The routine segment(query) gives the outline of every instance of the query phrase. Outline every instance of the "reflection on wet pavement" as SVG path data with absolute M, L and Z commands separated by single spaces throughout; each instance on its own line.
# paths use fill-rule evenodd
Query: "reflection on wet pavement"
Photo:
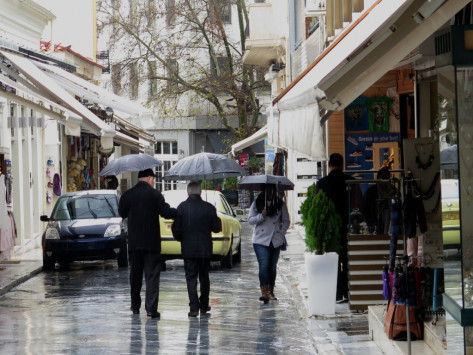
M 120 269 L 112 262 L 76 263 L 67 268 L 40 274 L 0 298 L 0 354 L 103 354 L 193 353 L 210 354 L 234 353 L 243 354 L 264 354 L 283 353 L 314 354 L 315 350 L 305 323 L 300 317 L 290 292 L 281 280 L 277 280 L 277 296 L 280 300 L 263 306 L 258 300 L 259 292 L 257 264 L 251 245 L 251 238 L 246 238 L 243 242 L 242 264 L 234 266 L 233 270 L 221 270 L 214 266 L 211 272 L 210 314 L 194 318 L 188 318 L 188 300 L 182 260 L 168 261 L 167 271 L 161 274 L 161 289 L 158 309 L 161 313 L 161 319 L 148 319 L 143 306 L 139 315 L 130 314 L 128 269 Z

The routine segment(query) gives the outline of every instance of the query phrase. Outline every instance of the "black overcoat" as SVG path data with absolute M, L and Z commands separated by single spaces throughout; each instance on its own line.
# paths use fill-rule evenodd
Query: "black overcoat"
M 119 204 L 119 213 L 122 218 L 128 218 L 128 249 L 131 251 L 145 250 L 143 251 L 161 252 L 161 239 L 159 219 L 159 215 L 165 218 L 175 218 L 176 214 L 176 209 L 169 206 L 160 192 L 144 181 L 139 181 L 135 186 L 128 190 L 121 196 Z
M 173 225 L 173 232 L 176 239 L 181 241 L 182 258 L 210 258 L 212 255 L 212 232 L 217 233 L 221 231 L 222 227 L 220 218 L 217 215 L 216 209 L 212 204 L 205 201 L 198 195 L 190 195 L 188 199 L 180 204 L 177 209 L 177 215 Z

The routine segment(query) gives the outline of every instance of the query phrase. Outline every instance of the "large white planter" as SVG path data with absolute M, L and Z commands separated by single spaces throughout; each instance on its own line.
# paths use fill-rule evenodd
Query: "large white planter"
M 321 255 L 317 255 L 309 253 L 305 253 L 306 275 L 307 273 L 308 291 L 309 311 L 311 315 L 335 314 L 337 280 L 338 260 L 338 253 L 328 253 Z

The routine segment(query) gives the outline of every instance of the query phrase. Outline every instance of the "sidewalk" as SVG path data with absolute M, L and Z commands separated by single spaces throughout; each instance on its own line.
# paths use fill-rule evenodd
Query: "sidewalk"
M 0 260 L 0 296 L 2 296 L 13 288 L 26 281 L 42 271 L 42 252 L 41 248 L 36 248 L 24 253 L 16 255 L 14 253 L 11 258 L 7 260 Z
M 301 227 L 296 226 L 295 228 L 289 230 L 286 236 L 288 243 L 287 251 L 282 251 L 279 263 L 279 274 L 291 289 L 301 317 L 307 324 L 307 326 L 312 335 L 313 342 L 318 354 L 357 354 L 362 353 L 365 355 L 373 354 L 380 355 L 382 352 L 371 338 L 369 334 L 368 316 L 367 312 L 362 313 L 350 311 L 348 304 L 336 304 L 336 315 L 326 316 L 312 316 L 309 314 L 308 299 L 308 290 L 306 278 L 306 273 L 304 257 L 305 243 L 303 239 L 304 231 Z

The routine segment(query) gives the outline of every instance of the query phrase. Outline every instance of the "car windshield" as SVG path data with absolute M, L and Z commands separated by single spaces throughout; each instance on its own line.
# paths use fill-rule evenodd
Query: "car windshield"
M 164 197 L 166 202 L 172 207 L 176 208 L 181 202 L 185 201 L 188 197 L 186 190 L 168 190 L 163 192 Z M 216 206 L 216 199 L 215 195 L 213 191 L 209 191 L 203 190 L 201 194 L 201 198 L 206 201 Z
M 104 218 L 119 217 L 118 211 L 117 198 L 112 195 L 82 195 L 80 196 L 66 196 L 59 199 L 53 212 L 51 218 L 55 220 L 85 219 L 98 218 Z

